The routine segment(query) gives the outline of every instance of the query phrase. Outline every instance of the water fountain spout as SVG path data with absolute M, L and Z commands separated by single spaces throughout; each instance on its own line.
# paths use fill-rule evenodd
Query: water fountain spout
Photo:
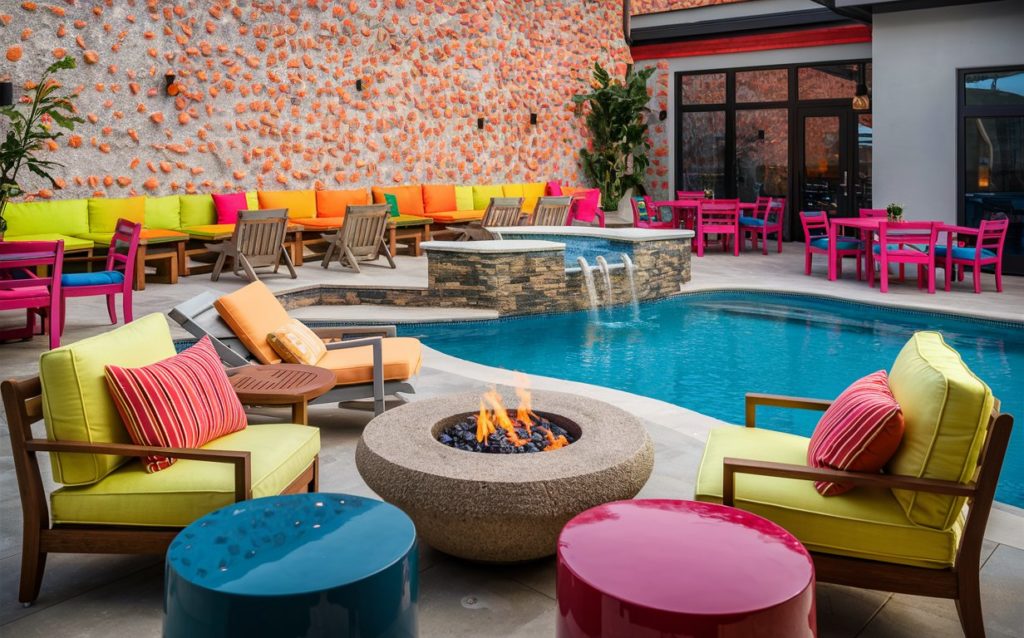
M 613 293 L 610 276 L 609 267 L 604 257 L 600 255 L 596 257 L 596 264 L 602 276 L 605 293 L 605 306 L 612 306 L 614 302 Z
M 622 252 L 621 257 L 626 274 L 631 296 L 631 306 L 633 310 L 634 318 L 638 318 L 639 310 L 637 291 L 635 281 L 635 266 L 628 254 Z
M 586 290 L 588 295 L 589 307 L 592 312 L 596 312 L 598 302 L 592 270 L 590 266 L 584 257 L 580 256 L 577 260 L 582 273 Z

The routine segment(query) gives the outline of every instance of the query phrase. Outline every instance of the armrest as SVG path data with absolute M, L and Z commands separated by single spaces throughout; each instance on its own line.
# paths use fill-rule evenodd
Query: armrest
M 735 490 L 735 474 L 746 474 L 803 480 L 840 482 L 860 486 L 892 488 L 957 496 L 972 496 L 976 489 L 973 483 L 964 484 L 953 481 L 927 479 L 898 475 L 873 474 L 843 471 L 799 465 L 726 457 L 723 461 L 723 505 L 733 506 Z
M 344 339 L 351 335 L 355 335 L 367 337 L 371 336 L 386 337 L 397 337 L 397 331 L 396 326 L 392 325 L 382 325 L 378 326 L 355 326 L 312 328 L 310 329 L 316 334 L 323 339 Z
M 755 427 L 756 407 L 760 405 L 767 406 L 820 411 L 825 411 L 833 402 L 829 400 L 756 393 L 746 393 L 745 398 L 745 427 Z
M 381 414 L 385 410 L 384 387 L 383 352 L 383 340 L 381 336 L 374 336 L 365 338 L 326 342 L 327 351 L 368 346 L 372 346 L 372 386 L 374 401 L 374 408 L 375 416 Z M 395 330 L 394 326 L 385 326 L 391 333 Z
M 138 457 L 157 455 L 180 459 L 233 464 L 234 470 L 235 501 L 242 501 L 251 498 L 251 453 L 246 451 L 188 449 L 113 443 L 94 443 L 74 441 L 53 441 L 37 439 L 29 439 L 25 444 L 27 450 L 33 452 L 46 452 L 104 454 Z

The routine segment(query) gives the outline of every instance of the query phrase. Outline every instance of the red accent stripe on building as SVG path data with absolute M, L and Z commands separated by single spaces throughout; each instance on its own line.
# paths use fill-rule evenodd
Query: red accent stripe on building
M 634 61 L 722 54 L 779 49 L 811 47 L 867 42 L 871 42 L 871 28 L 865 25 L 847 25 L 841 26 L 775 33 L 736 36 L 633 46 L 631 50 Z

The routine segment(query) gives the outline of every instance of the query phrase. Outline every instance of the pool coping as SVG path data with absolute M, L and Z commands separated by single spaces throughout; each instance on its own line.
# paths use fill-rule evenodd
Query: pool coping
M 517 235 L 563 235 L 569 237 L 583 237 L 598 238 L 627 243 L 634 243 L 680 239 L 692 239 L 695 235 L 694 231 L 686 229 L 671 230 L 667 229 L 621 228 L 610 228 L 575 226 L 515 226 L 511 227 L 488 227 L 487 230 L 500 236 L 504 234 Z

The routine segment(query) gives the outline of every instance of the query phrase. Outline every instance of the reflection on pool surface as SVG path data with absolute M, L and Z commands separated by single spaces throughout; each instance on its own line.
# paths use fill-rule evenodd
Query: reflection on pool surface
M 577 267 L 578 257 L 584 257 L 589 264 L 593 265 L 597 256 L 603 256 L 609 264 L 622 263 L 621 254 L 632 255 L 633 244 L 629 242 L 609 240 L 605 238 L 567 235 L 545 235 L 531 234 L 517 235 L 513 233 L 503 232 L 502 239 L 512 239 L 541 240 L 561 243 L 565 245 L 564 259 L 567 267 Z
M 666 401 L 733 423 L 742 424 L 745 392 L 762 392 L 832 399 L 854 380 L 879 369 L 888 370 L 902 346 L 915 330 L 938 330 L 1002 402 L 1002 410 L 1017 417 L 996 499 L 1024 507 L 1024 406 L 1024 325 L 991 322 L 794 295 L 736 292 L 720 292 L 685 296 L 641 305 L 637 317 L 629 306 L 603 310 L 596 322 L 585 312 L 460 323 L 406 325 L 398 329 L 404 335 L 420 337 L 427 345 L 454 356 L 488 365 L 606 386 Z M 810 436 L 819 414 L 764 408 L 759 410 L 759 424 L 775 429 Z

